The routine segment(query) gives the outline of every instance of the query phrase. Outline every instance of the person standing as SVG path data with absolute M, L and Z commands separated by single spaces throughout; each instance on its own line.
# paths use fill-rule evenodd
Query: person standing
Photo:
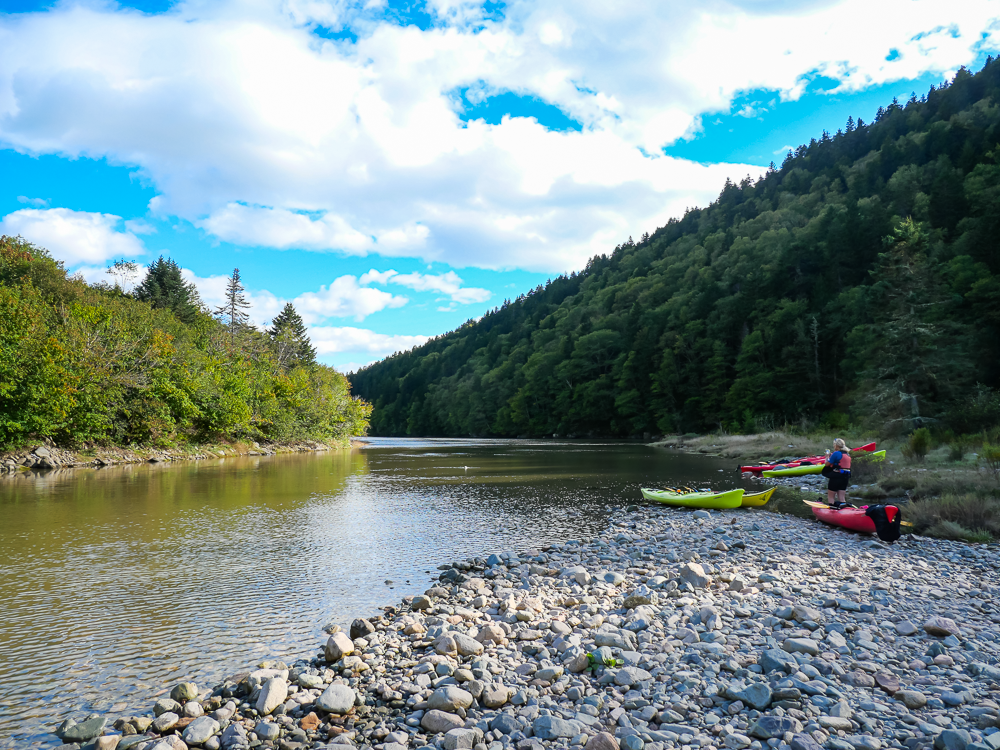
M 829 456 L 824 465 L 823 474 L 829 477 L 828 488 L 828 504 L 835 507 L 846 505 L 846 492 L 851 476 L 851 460 L 850 451 L 843 439 L 837 438 L 834 442 L 834 450 Z

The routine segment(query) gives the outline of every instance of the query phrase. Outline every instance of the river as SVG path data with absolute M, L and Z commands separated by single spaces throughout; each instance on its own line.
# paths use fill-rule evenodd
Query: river
M 155 696 L 182 679 L 208 686 L 240 668 L 270 658 L 290 661 L 313 654 L 323 641 L 322 626 L 331 621 L 343 624 L 426 589 L 438 564 L 509 549 L 521 550 L 601 533 L 613 508 L 641 500 L 639 486 L 678 484 L 723 487 L 740 481 L 731 463 L 710 457 L 683 455 L 635 443 L 561 441 L 377 439 L 344 451 L 59 471 L 0 479 L 0 676 L 0 748 L 58 745 L 50 730 L 60 719 L 94 712 L 114 716 L 147 713 Z

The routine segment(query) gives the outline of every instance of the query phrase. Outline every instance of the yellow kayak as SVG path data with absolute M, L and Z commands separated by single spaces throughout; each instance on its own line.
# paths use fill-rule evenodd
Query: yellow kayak
M 742 498 L 741 507 L 760 507 L 766 504 L 774 493 L 776 488 L 772 487 L 770 489 L 760 492 L 744 494 Z
M 680 507 L 714 509 L 728 509 L 740 507 L 744 492 L 743 488 L 721 492 L 680 492 L 673 490 L 660 490 L 641 488 L 644 499 Z

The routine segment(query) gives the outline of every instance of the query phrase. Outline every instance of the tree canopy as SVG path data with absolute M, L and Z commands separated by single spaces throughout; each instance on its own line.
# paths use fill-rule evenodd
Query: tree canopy
M 1000 63 L 991 60 L 975 75 L 962 68 L 951 81 L 905 103 L 881 107 L 872 123 L 850 117 L 843 129 L 798 147 L 759 178 L 725 183 L 716 201 L 590 260 L 583 271 L 557 277 L 447 334 L 361 370 L 351 377 L 356 392 L 374 404 L 372 431 L 382 435 L 639 435 L 672 431 L 751 430 L 778 423 L 857 420 L 905 430 L 919 423 L 970 426 L 970 398 L 991 403 L 1000 374 Z
M 194 291 L 183 286 L 175 263 L 163 258 L 154 263 L 134 297 L 106 284 L 89 285 L 79 278 L 68 278 L 64 268 L 46 252 L 18 238 L 0 237 L 0 449 L 49 438 L 60 444 L 169 445 L 190 442 L 238 440 L 343 440 L 366 431 L 369 405 L 351 396 L 348 379 L 331 368 L 311 363 L 308 367 L 292 362 L 280 363 L 271 337 L 244 322 L 232 331 L 195 304 Z

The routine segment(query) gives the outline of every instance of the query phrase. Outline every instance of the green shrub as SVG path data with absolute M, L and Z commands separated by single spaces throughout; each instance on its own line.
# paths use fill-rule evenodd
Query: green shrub
M 931 433 L 929 429 L 925 427 L 916 430 L 910 435 L 906 444 L 901 449 L 904 456 L 911 459 L 922 462 L 932 446 L 933 441 Z
M 984 443 L 980 449 L 978 457 L 979 461 L 994 478 L 1000 479 L 1000 446 L 989 443 Z
M 991 534 L 983 530 L 970 530 L 959 524 L 951 521 L 942 521 L 925 530 L 925 535 L 933 537 L 957 541 L 964 541 L 974 543 L 988 543 L 993 540 Z

